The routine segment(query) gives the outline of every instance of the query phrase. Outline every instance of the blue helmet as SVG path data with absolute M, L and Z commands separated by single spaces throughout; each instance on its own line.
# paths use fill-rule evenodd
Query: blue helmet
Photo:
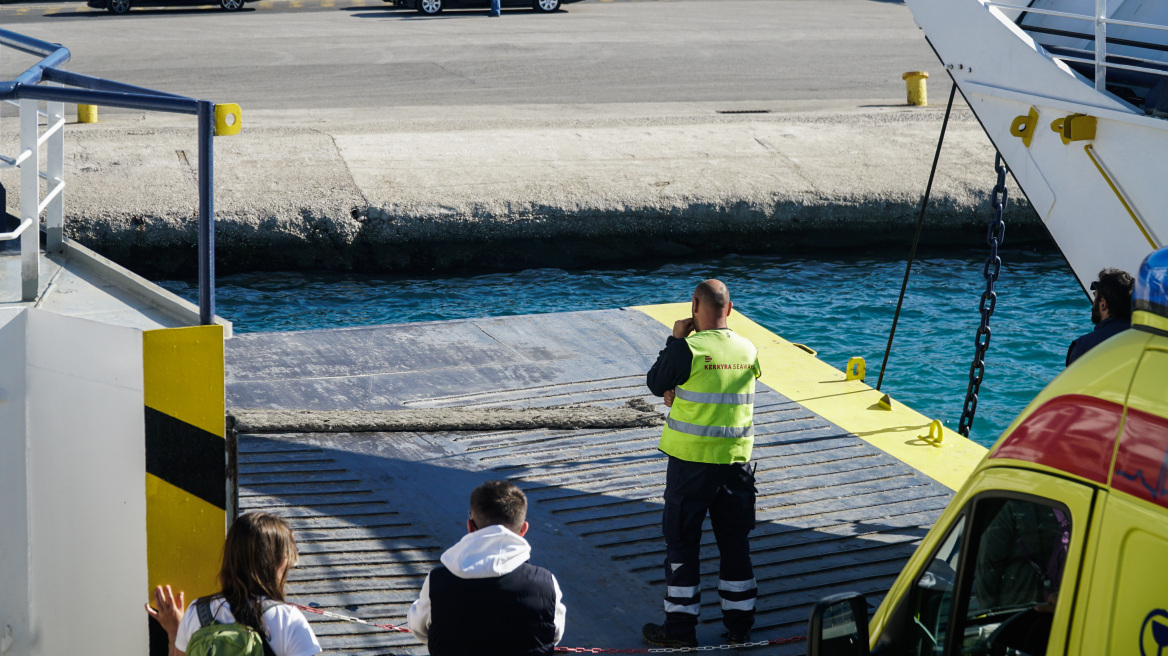
M 1141 265 L 1134 285 L 1133 296 L 1133 309 L 1150 312 L 1163 317 L 1168 317 L 1168 246 L 1155 251 L 1148 255 Z

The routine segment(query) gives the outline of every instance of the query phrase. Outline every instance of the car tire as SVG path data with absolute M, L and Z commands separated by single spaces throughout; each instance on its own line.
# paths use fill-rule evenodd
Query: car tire
M 440 14 L 443 9 L 443 0 L 417 0 L 417 11 L 423 15 L 432 16 Z
M 120 15 L 127 13 L 130 9 L 132 4 L 131 0 L 107 0 L 106 6 L 107 11 L 113 14 Z
M 230 12 L 238 11 L 244 7 L 244 0 L 219 0 L 219 5 L 222 10 Z
M 558 11 L 561 5 L 561 0 L 533 0 L 532 5 L 534 10 L 540 13 L 550 13 Z

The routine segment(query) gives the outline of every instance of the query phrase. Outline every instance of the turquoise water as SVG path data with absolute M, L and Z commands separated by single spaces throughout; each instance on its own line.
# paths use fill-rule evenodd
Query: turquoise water
M 866 358 L 869 384 L 875 384 L 904 269 L 903 259 L 873 255 L 850 258 L 730 256 L 712 260 L 639 267 L 581 270 L 538 269 L 511 273 L 435 277 L 318 273 L 248 273 L 218 279 L 217 313 L 233 321 L 237 332 L 295 330 L 593 309 L 687 301 L 696 282 L 714 276 L 728 283 L 736 309 L 785 338 L 816 348 L 820 358 L 841 370 L 852 355 Z M 985 378 L 972 437 L 989 446 L 1027 402 L 1062 370 L 1067 346 L 1074 337 L 1091 329 L 1088 301 L 1059 254 L 1005 251 Z M 915 265 L 883 387 L 892 397 L 953 428 L 957 425 L 968 380 L 981 291 L 984 250 L 926 258 Z M 193 300 L 198 296 L 193 283 L 166 280 L 162 285 Z

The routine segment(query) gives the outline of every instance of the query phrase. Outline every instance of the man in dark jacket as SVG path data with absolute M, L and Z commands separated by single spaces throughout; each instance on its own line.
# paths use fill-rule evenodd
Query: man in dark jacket
M 1094 294 L 1091 319 L 1095 326 L 1093 331 L 1079 337 L 1070 344 L 1066 359 L 1066 367 L 1092 348 L 1118 333 L 1130 327 L 1132 290 L 1134 282 L 1132 276 L 1123 270 L 1111 268 L 1101 270 L 1097 281 L 1092 283 L 1090 288 Z
M 549 656 L 563 636 L 566 612 L 558 582 L 548 570 L 527 563 L 532 548 L 522 536 L 528 531 L 526 496 L 517 486 L 504 481 L 489 481 L 472 491 L 466 536 L 441 556 L 442 565 L 430 572 L 408 614 L 409 627 L 414 636 L 427 646 L 431 656 Z
M 728 643 L 747 643 L 754 622 L 757 587 L 750 554 L 749 534 L 755 525 L 755 470 L 750 461 L 753 443 L 753 403 L 756 378 L 762 374 L 754 344 L 730 330 L 727 321 L 733 306 L 726 285 L 718 280 L 702 281 L 693 294 L 690 318 L 679 320 L 645 381 L 653 395 L 662 396 L 671 410 L 658 448 L 668 456 L 662 528 L 666 542 L 664 624 L 646 623 L 641 634 L 648 643 L 669 648 L 697 647 L 696 629 L 700 607 L 700 549 L 703 523 L 708 513 L 720 556 L 718 594 Z

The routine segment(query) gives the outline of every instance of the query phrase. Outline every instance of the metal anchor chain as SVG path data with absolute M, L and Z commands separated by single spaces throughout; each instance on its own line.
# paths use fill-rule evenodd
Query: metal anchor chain
M 672 648 L 623 648 L 567 647 L 558 647 L 554 648 L 554 653 L 582 653 L 605 654 L 678 653 L 687 653 L 735 650 L 794 643 L 807 640 L 806 636 L 795 636 L 787 638 L 752 642 L 707 646 Z
M 999 276 L 1002 262 L 998 252 L 999 246 L 1003 243 L 1005 234 L 1005 223 L 1002 217 L 1008 201 L 1008 190 L 1006 184 L 1006 175 L 1008 170 L 1000 154 L 996 153 L 995 166 L 997 174 L 997 183 L 993 190 L 992 204 L 994 215 L 987 230 L 987 240 L 990 250 L 984 266 L 985 290 L 982 294 L 979 309 L 981 320 L 975 336 L 975 354 L 970 368 L 967 392 L 958 428 L 958 432 L 965 437 L 969 436 L 978 403 L 978 395 L 985 371 L 985 354 L 990 344 L 991 334 L 989 323 L 995 309 L 997 297 L 994 286 Z

